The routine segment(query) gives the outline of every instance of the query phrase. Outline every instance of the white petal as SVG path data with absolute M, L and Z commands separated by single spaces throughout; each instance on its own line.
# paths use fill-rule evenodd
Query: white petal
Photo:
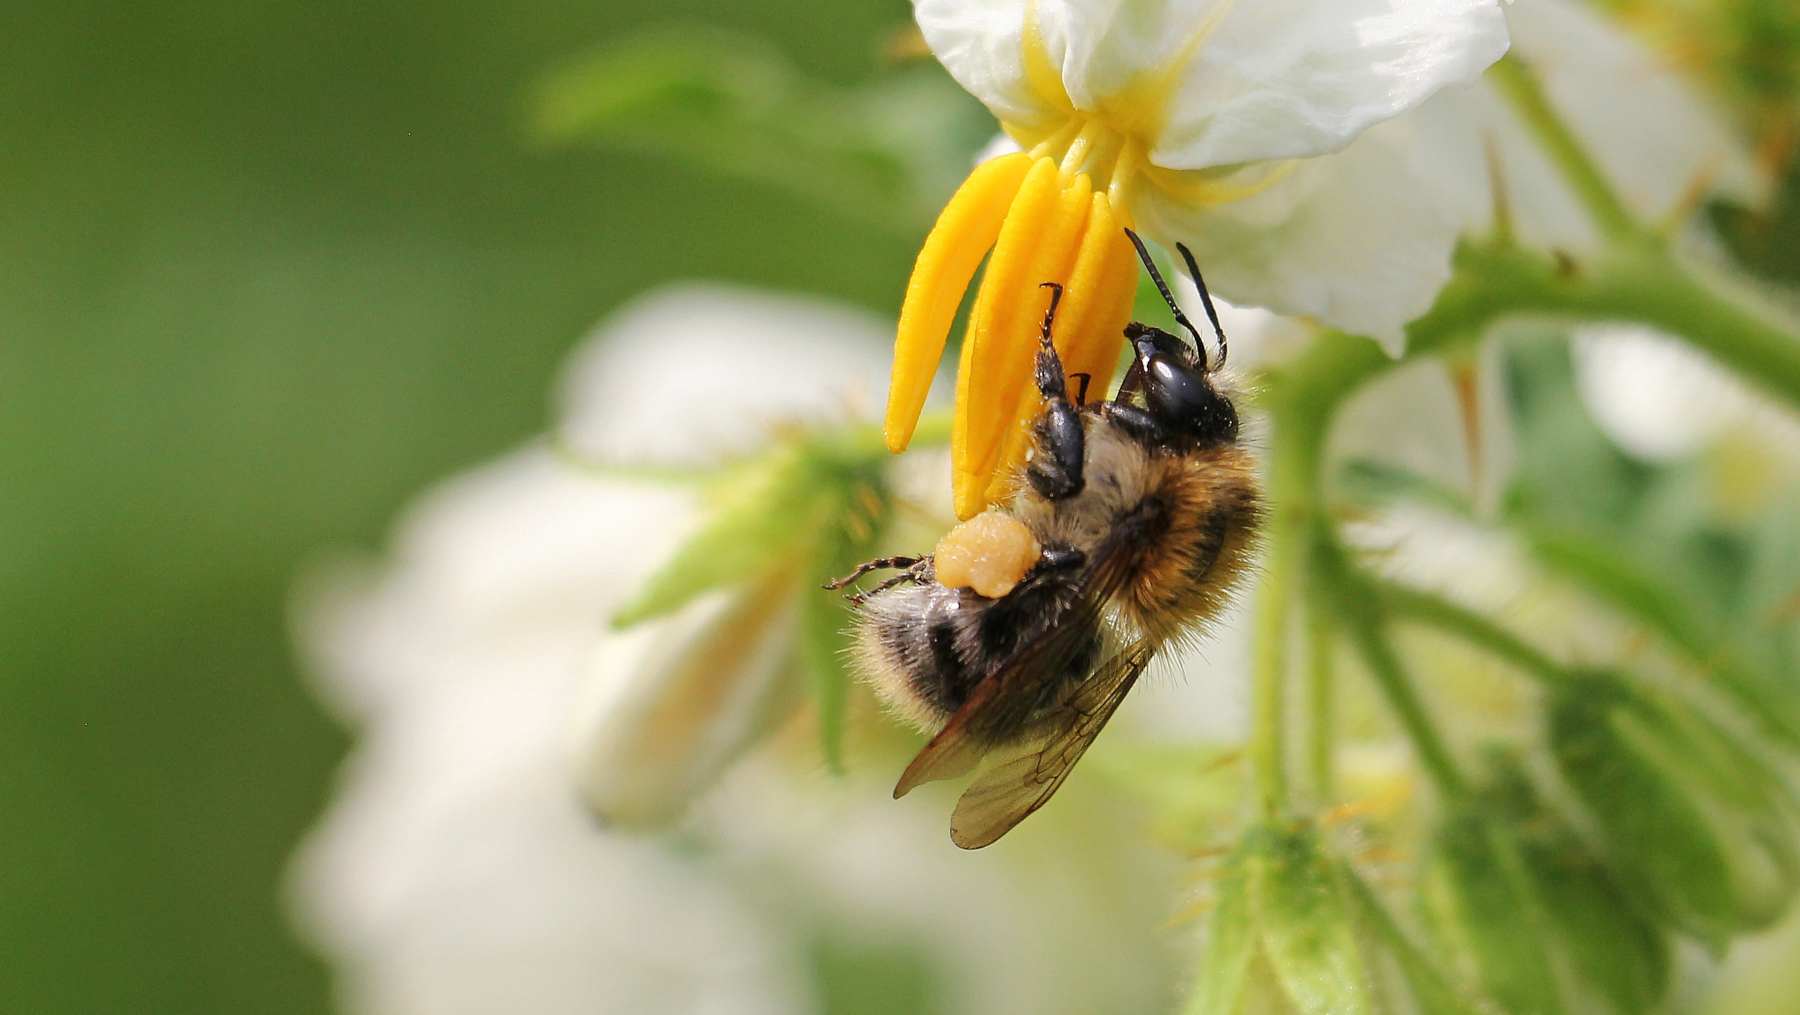
M 915 15 L 933 52 L 956 79 L 1002 120 L 1034 127 L 1057 115 L 1057 110 L 1028 86 L 1022 53 L 1028 10 L 1032 10 L 1045 53 L 1073 107 L 1091 112 L 1165 66 L 1179 66 L 1162 133 L 1151 141 L 1151 161 L 1170 168 L 1196 169 L 1339 150 L 1364 129 L 1417 105 L 1447 84 L 1471 80 L 1506 50 L 1506 29 L 1496 0 L 1335 0 L 1329 4 L 1306 0 L 1037 0 L 915 0 Z
M 1264 0 L 1239 0 L 1204 44 L 1184 75 L 1169 109 L 1169 122 L 1150 153 L 1151 162 L 1172 168 L 1194 169 L 1273 159 L 1308 156 L 1342 149 L 1365 130 L 1420 104 L 1444 87 L 1473 80 L 1507 50 L 1506 22 L 1495 0 Z M 1170 22 L 1163 29 L 1177 37 L 1195 16 Z
M 367 718 L 417 690 L 454 680 L 503 679 L 527 659 L 559 660 L 573 671 L 610 611 L 686 532 L 693 507 L 688 493 L 604 479 L 568 464 L 543 448 L 528 448 L 445 482 L 419 499 L 401 518 L 385 562 L 357 561 L 317 567 L 302 580 L 295 594 L 295 635 L 318 687 L 352 719 Z
M 1753 203 L 1765 198 L 1770 186 L 1741 140 L 1729 130 L 1730 117 L 1712 107 L 1672 66 L 1601 15 L 1566 0 L 1535 0 L 1507 8 L 1516 55 L 1532 69 L 1566 125 L 1573 131 L 1631 211 L 1652 222 L 1674 211 L 1696 184 Z M 1455 93 L 1461 115 L 1440 118 L 1435 126 L 1443 184 L 1460 188 L 1460 203 L 1472 231 L 1483 232 L 1492 227 L 1493 184 L 1483 149 L 1491 143 L 1497 154 L 1516 235 L 1527 245 L 1580 252 L 1597 247 L 1601 237 L 1564 177 L 1503 95 L 1486 86 Z
M 1211 289 L 1232 302 L 1315 319 L 1334 327 L 1376 338 L 1396 354 L 1404 343 L 1403 326 L 1428 308 L 1450 273 L 1450 257 L 1466 215 L 1442 181 L 1431 134 L 1450 105 L 1445 95 L 1408 116 L 1373 128 L 1342 153 L 1305 160 L 1261 194 L 1232 203 L 1197 208 L 1148 190 L 1134 206 L 1144 227 L 1166 242 L 1183 241 L 1193 248 Z
M 572 356 L 558 393 L 563 439 L 584 456 L 603 462 L 698 465 L 760 446 L 776 424 L 873 418 L 885 390 L 893 324 L 848 306 L 715 284 L 685 284 L 660 290 L 631 303 L 608 318 Z
M 1002 121 L 1034 126 L 1055 113 L 1034 96 L 1026 81 L 1022 46 L 1026 4 L 1020 0 L 914 0 L 914 16 L 930 50 L 956 81 Z M 1040 19 L 1044 8 L 1054 17 L 1060 4 L 1041 4 Z
M 673 820 L 798 699 L 792 648 L 796 604 L 788 589 L 753 588 L 734 594 L 713 594 L 696 601 L 671 616 L 604 638 L 590 665 L 584 701 L 577 720 L 574 764 L 586 801 L 605 822 L 625 826 L 656 826 Z

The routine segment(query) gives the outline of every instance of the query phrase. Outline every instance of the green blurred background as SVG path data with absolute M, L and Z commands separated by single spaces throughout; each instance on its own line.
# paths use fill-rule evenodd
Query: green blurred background
M 687 1 L 639 7 L 586 2 L 298 2 L 12 3 L 0 16 L 0 621 L 0 1012 L 315 1012 L 329 1005 L 326 971 L 289 937 L 278 888 L 288 850 L 320 809 L 345 740 L 299 682 L 286 635 L 285 600 L 294 571 L 323 546 L 377 543 L 399 504 L 428 482 L 504 448 L 542 427 L 547 385 L 563 352 L 609 307 L 664 278 L 713 277 L 839 293 L 891 313 L 912 254 L 905 239 L 764 188 L 624 154 L 542 149 L 525 140 L 525 93 L 542 71 L 649 20 L 687 17 L 766 36 L 815 76 L 848 83 L 876 72 L 885 39 L 909 16 L 903 0 L 826 7 L 796 0 L 733 5 Z

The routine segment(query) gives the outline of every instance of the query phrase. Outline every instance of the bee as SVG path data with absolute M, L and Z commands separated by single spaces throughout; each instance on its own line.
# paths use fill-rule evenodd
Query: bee
M 887 704 L 932 737 L 904 772 L 893 793 L 897 799 L 921 783 L 966 775 L 991 753 L 997 757 L 972 780 L 951 816 L 951 837 L 962 848 L 986 847 L 1043 805 L 1059 788 L 1160 648 L 1197 632 L 1224 607 L 1250 567 L 1263 509 L 1252 455 L 1240 444 L 1238 415 L 1216 372 L 1226 358 L 1226 338 L 1191 251 L 1177 244 L 1216 335 L 1218 359 L 1210 364 L 1198 331 L 1180 309 L 1137 234 L 1126 230 L 1151 278 L 1192 345 L 1154 325 L 1132 322 L 1123 329 L 1133 359 L 1113 399 L 1088 403 L 1084 374 L 1073 400 L 1052 337 L 1061 287 L 1052 282 L 1033 374 L 1044 407 L 1030 424 L 1029 450 L 1009 501 L 950 530 L 932 554 L 871 560 L 824 587 L 839 590 L 874 570 L 897 570 L 868 592 L 853 592 L 855 668 Z

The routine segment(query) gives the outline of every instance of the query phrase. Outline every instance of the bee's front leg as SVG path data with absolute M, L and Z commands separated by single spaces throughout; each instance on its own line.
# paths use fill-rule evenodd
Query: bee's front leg
M 1051 338 L 1054 316 L 1063 291 L 1056 283 L 1043 283 L 1053 295 L 1043 322 L 1035 369 L 1035 382 L 1044 402 L 1044 408 L 1034 425 L 1037 446 L 1045 453 L 1035 456 L 1027 470 L 1027 479 L 1038 493 L 1048 499 L 1060 499 L 1078 494 L 1084 487 L 1085 436 L 1078 408 L 1068 399 L 1063 368 Z

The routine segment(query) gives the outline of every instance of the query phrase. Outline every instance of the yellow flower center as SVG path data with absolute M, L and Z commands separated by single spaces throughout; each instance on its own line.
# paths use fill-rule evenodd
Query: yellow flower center
M 1222 16 L 1224 5 L 1169 60 L 1090 109 L 1078 109 L 1066 92 L 1028 9 L 1022 54 L 1028 83 L 1044 116 L 1032 124 L 1002 124 L 1024 150 L 980 164 L 947 203 L 918 255 L 901 310 L 885 427 L 886 445 L 897 454 L 911 439 L 957 310 L 982 258 L 991 250 L 962 345 L 951 446 L 955 510 L 965 520 L 1007 496 L 1028 444 L 1029 424 L 1042 407 L 1032 377 L 1045 302 L 1040 284 L 1053 281 L 1065 287 L 1052 336 L 1067 375 L 1087 374 L 1089 398 L 1104 397 L 1117 364 L 1137 285 L 1136 255 L 1125 234 L 1139 187 L 1149 186 L 1187 205 L 1207 205 L 1246 197 L 1272 182 L 1279 169 L 1245 185 L 1237 173 L 1175 172 L 1152 165 L 1146 157 L 1181 71 Z

